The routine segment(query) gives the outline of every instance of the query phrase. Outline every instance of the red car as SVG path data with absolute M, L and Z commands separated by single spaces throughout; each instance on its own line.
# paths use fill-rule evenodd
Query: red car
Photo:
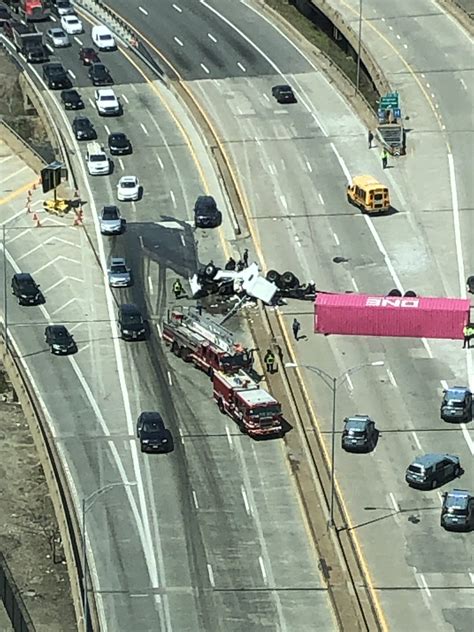
M 83 65 L 91 65 L 100 61 L 98 54 L 93 48 L 84 47 L 80 49 L 79 54 L 79 58 L 83 63 Z

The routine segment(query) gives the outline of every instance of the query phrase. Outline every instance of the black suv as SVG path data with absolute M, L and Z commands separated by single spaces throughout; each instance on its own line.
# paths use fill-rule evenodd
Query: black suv
M 219 226 L 222 222 L 222 214 L 217 208 L 216 202 L 212 196 L 199 196 L 195 202 L 194 211 L 194 220 L 196 228 L 213 228 Z
M 49 89 L 68 89 L 72 87 L 71 79 L 61 63 L 57 62 L 51 62 L 43 65 L 43 77 Z
M 95 129 L 93 125 L 90 120 L 86 117 L 78 116 L 74 118 L 72 123 L 72 127 L 76 140 L 93 140 L 97 138 L 97 134 Z
M 112 155 L 121 155 L 128 154 L 132 153 L 132 146 L 130 141 L 125 133 L 118 132 L 112 133 L 108 136 L 108 144 L 109 150 Z
M 289 85 L 277 85 L 272 88 L 272 96 L 276 99 L 278 103 L 282 104 L 283 103 L 296 103 L 297 101 L 292 89 Z
M 341 445 L 344 450 L 350 452 L 370 452 L 375 448 L 378 438 L 378 431 L 373 420 L 366 415 L 356 415 L 344 419 L 344 427 L 341 440 Z
M 474 497 L 467 490 L 462 490 L 454 489 L 443 494 L 443 501 L 440 520 L 441 526 L 447 530 L 456 531 L 469 531 L 474 529 Z
M 410 464 L 406 471 L 405 479 L 409 486 L 421 489 L 433 489 L 455 478 L 459 477 L 462 473 L 459 457 L 447 454 L 427 454 L 418 457 Z
M 80 94 L 77 90 L 73 89 L 68 90 L 63 90 L 60 95 L 61 100 L 66 110 L 76 110 L 84 108 L 84 103 Z
M 440 411 L 441 419 L 448 422 L 451 421 L 456 421 L 464 422 L 471 421 L 472 417 L 472 393 L 467 387 L 455 386 L 445 390 L 441 404 Z
M 11 285 L 13 295 L 16 296 L 20 305 L 37 305 L 45 301 L 39 287 L 29 273 L 17 273 L 12 276 Z
M 142 340 L 146 338 L 147 332 L 147 326 L 141 312 L 138 307 L 132 304 L 123 304 L 119 306 L 118 317 L 118 322 L 122 339 L 128 341 Z
M 77 352 L 77 346 L 72 336 L 64 325 L 50 325 L 45 328 L 45 341 L 50 347 L 51 354 L 64 355 Z
M 138 418 L 137 423 L 137 437 L 140 441 L 141 452 L 171 452 L 173 449 L 173 439 L 170 431 L 166 428 L 163 420 L 161 416 L 158 412 L 142 412 Z
M 93 63 L 90 67 L 88 73 L 89 78 L 94 86 L 113 85 L 113 80 L 107 67 L 102 63 Z

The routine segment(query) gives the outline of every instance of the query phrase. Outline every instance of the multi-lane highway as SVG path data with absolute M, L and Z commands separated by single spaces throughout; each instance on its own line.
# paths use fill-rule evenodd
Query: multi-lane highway
M 114 6 L 177 69 L 210 116 L 235 167 L 244 193 L 255 253 L 266 268 L 292 269 L 302 278 L 314 278 L 320 288 L 383 293 L 394 287 L 427 295 L 463 296 L 465 276 L 474 270 L 472 250 L 473 146 L 471 43 L 464 32 L 432 2 L 415 8 L 372 1 L 364 3 L 367 18 L 363 32 L 394 87 L 400 90 L 408 127 L 408 155 L 381 170 L 380 149 L 367 149 L 367 131 L 347 103 L 340 98 L 303 51 L 299 52 L 285 32 L 275 27 L 253 2 L 164 2 L 158 14 L 148 2 L 114 2 Z M 381 606 L 385 629 L 466 630 L 472 624 L 473 562 L 469 535 L 448 534 L 439 528 L 440 493 L 411 491 L 404 482 L 404 471 L 416 453 L 451 452 L 460 456 L 465 471 L 460 481 L 449 485 L 473 489 L 472 457 L 474 452 L 472 428 L 449 426 L 439 419 L 440 392 L 448 384 L 472 384 L 472 358 L 457 342 L 439 341 L 311 337 L 311 310 L 294 303 L 283 310 L 287 324 L 297 315 L 308 338 L 291 352 L 300 364 L 316 365 L 336 375 L 353 366 L 382 359 L 386 366 L 362 370 L 338 390 L 338 419 L 353 413 L 373 414 L 383 434 L 374 454 L 355 457 L 336 451 L 337 477 L 353 530 L 368 563 L 370 583 Z M 345 185 L 352 175 L 370 173 L 389 185 L 397 214 L 373 220 L 354 211 L 345 201 Z M 330 398 L 317 378 L 305 372 L 307 391 L 311 394 L 322 434 L 330 442 Z M 299 104 L 279 107 L 271 98 L 271 86 L 288 81 L 295 89 Z M 334 0 L 334 5 L 353 21 L 355 0 L 348 5 Z M 430 45 L 435 33 L 440 46 Z
M 316 619 L 322 631 L 334 628 L 329 602 L 280 442 L 252 443 L 218 412 L 212 401 L 209 379 L 164 352 L 154 332 L 149 343 L 126 344 L 119 341 L 115 320 L 116 304 L 130 299 L 147 309 L 153 333 L 169 303 L 168 291 L 177 274 L 187 277 L 200 260 L 225 259 L 216 234 L 193 235 L 188 222 L 196 195 L 209 189 L 225 212 L 227 205 L 201 139 L 175 98 L 119 52 L 103 54 L 124 107 L 123 117 L 101 120 L 90 103 L 94 92 L 78 59 L 79 44 L 91 44 L 88 29 L 67 49 L 56 52 L 86 102 L 84 114 L 92 119 L 103 144 L 109 131 L 125 131 L 133 143 L 133 155 L 114 160 L 114 174 L 89 179 L 83 170 L 85 147 L 65 133 L 78 175 L 85 212 L 85 229 L 71 227 L 71 217 L 50 219 L 41 214 L 42 228 L 33 228 L 30 216 L 10 205 L 5 213 L 8 277 L 17 269 L 31 272 L 47 295 L 44 307 L 20 308 L 8 297 L 8 326 L 47 410 L 53 432 L 78 501 L 111 483 L 129 482 L 134 485 L 112 488 L 100 495 L 87 513 L 88 558 L 103 630 L 158 630 L 313 630 Z M 138 174 L 145 191 L 139 202 L 119 205 L 128 221 L 126 235 L 105 241 L 97 232 L 95 217 L 102 204 L 115 202 L 115 182 L 124 173 Z M 147 408 L 161 411 L 177 440 L 174 454 L 149 458 L 139 453 L 134 435 L 136 415 Z M 73 330 L 80 352 L 69 358 L 54 358 L 47 351 L 41 334 L 46 322 L 62 322 Z M 111 253 L 125 255 L 134 268 L 135 286 L 112 294 L 104 288 L 104 265 Z M 65 130 L 75 114 L 62 114 L 56 95 L 44 93 L 53 115 Z M 231 238 L 230 219 L 226 213 L 221 237 Z M 239 330 L 239 338 L 250 343 L 246 330 Z

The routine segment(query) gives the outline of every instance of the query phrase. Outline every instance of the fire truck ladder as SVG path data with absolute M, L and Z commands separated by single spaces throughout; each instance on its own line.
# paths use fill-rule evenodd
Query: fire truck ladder
M 231 352 L 235 345 L 233 335 L 230 331 L 218 323 L 211 317 L 206 314 L 200 314 L 198 309 L 192 307 L 188 308 L 187 313 L 183 312 L 183 324 L 191 330 L 200 335 L 226 352 Z

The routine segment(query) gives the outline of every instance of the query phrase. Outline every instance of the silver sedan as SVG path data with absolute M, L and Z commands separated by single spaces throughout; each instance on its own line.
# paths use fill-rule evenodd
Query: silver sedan
M 45 43 L 53 48 L 58 48 L 67 47 L 71 44 L 68 36 L 63 29 L 56 27 L 46 30 L 45 39 Z

